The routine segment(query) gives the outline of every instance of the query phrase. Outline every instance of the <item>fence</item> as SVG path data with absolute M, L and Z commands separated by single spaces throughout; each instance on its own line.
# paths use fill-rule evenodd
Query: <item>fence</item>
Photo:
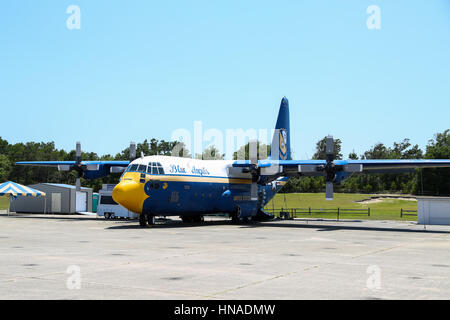
M 411 210 L 402 209 L 401 208 L 400 217 L 407 216 L 417 216 L 417 210 Z
M 279 208 L 265 209 L 266 212 L 271 213 L 275 215 L 278 214 L 281 218 L 286 219 L 292 219 L 297 217 L 297 215 L 307 215 L 312 216 L 310 215 L 325 214 L 336 214 L 337 220 L 339 220 L 340 216 L 345 214 L 358 215 L 365 215 L 370 216 L 370 208 L 366 209 L 351 209 L 339 208 L 325 209 L 323 208 L 317 209 L 309 207 L 310 208 Z

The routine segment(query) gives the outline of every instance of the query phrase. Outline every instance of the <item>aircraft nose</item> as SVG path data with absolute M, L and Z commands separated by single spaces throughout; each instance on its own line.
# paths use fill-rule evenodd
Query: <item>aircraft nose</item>
M 140 189 L 140 185 L 133 181 L 124 181 L 115 186 L 112 194 L 113 200 L 129 210 L 138 213 L 142 213 L 142 193 Z

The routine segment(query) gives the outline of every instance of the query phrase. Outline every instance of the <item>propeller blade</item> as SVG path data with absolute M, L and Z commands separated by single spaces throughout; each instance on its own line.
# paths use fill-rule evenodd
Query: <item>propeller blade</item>
M 331 182 L 326 182 L 326 200 L 330 200 L 329 201 L 333 200 L 333 194 L 334 190 L 333 183 Z
M 250 193 L 251 193 L 251 200 L 254 201 L 258 201 L 258 185 L 257 180 L 258 182 L 259 173 L 257 167 L 258 162 L 257 153 L 257 141 L 255 140 L 250 140 L 249 143 L 249 158 L 252 165 L 251 174 L 252 172 L 252 181 Z
M 82 154 L 81 149 L 81 144 L 78 140 L 78 142 L 76 142 L 76 163 L 78 166 L 81 162 L 81 158 Z
M 251 200 L 253 201 L 257 201 L 258 199 L 258 184 L 255 182 L 254 181 L 251 185 Z
M 131 142 L 130 145 L 130 162 L 132 162 L 136 157 L 136 146 L 135 142 Z
M 330 135 L 326 137 L 326 151 L 327 157 L 330 156 L 332 156 L 331 160 L 334 160 L 334 141 L 333 136 Z
M 256 165 L 258 160 L 257 157 L 257 141 L 255 140 L 250 140 L 249 143 L 249 157 L 251 164 L 252 164 Z

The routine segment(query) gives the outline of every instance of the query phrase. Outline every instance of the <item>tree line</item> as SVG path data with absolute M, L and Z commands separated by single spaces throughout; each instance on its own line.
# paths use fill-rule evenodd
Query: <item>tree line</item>
M 40 167 L 18 166 L 13 164 L 18 161 L 68 161 L 75 160 L 75 150 L 66 151 L 55 147 L 54 142 L 32 142 L 11 144 L 0 137 L 0 182 L 10 180 L 26 185 L 42 182 L 75 184 L 77 175 L 76 171 L 62 172 L 50 167 Z M 450 195 L 450 168 L 418 169 L 413 172 L 398 174 L 360 174 L 352 176 L 335 188 L 336 192 L 390 193 L 400 193 L 420 195 Z M 450 128 L 442 133 L 438 133 L 428 143 L 424 151 L 420 149 L 418 145 L 412 145 L 409 139 L 398 142 L 389 147 L 381 143 L 377 143 L 369 150 L 358 156 L 354 151 L 347 156 L 352 159 L 450 159 Z M 159 140 L 154 138 L 137 144 L 137 156 L 144 155 L 159 155 L 191 157 L 190 152 L 182 142 Z M 322 177 L 302 177 L 300 178 L 291 178 L 283 188 L 281 192 L 323 192 L 326 183 Z M 100 156 L 93 152 L 82 152 L 82 160 L 129 160 L 129 147 L 113 156 L 109 154 Z M 116 183 L 121 175 L 116 173 L 100 179 L 92 180 L 82 179 L 82 185 L 98 191 L 104 183 Z M 195 158 L 207 160 L 219 160 L 225 158 L 215 146 L 209 146 L 200 154 L 195 154 Z M 317 142 L 316 149 L 313 159 L 325 159 L 325 137 Z M 248 159 L 249 147 L 247 143 L 234 153 L 233 158 Z M 335 139 L 335 159 L 342 159 L 341 146 L 343 142 L 339 139 Z M 263 157 L 270 153 L 270 146 L 258 143 L 258 149 Z
M 356 174 L 345 180 L 339 185 L 335 187 L 335 192 L 342 192 L 353 193 L 357 192 L 368 193 L 398 193 L 420 195 L 450 195 L 450 168 L 437 168 L 435 169 L 415 169 L 414 172 L 393 174 Z M 433 139 L 429 140 L 425 151 L 421 150 L 417 144 L 412 145 L 409 139 L 405 139 L 399 142 L 394 142 L 392 146 L 388 147 L 382 143 L 377 143 L 369 150 L 359 156 L 353 151 L 348 156 L 349 159 L 357 160 L 384 159 L 450 159 L 450 128 L 441 133 L 436 134 Z M 304 177 L 300 178 L 292 178 L 283 188 L 281 192 L 322 192 L 325 188 L 325 180 L 321 177 Z M 312 159 L 326 159 L 325 144 L 325 137 L 317 143 L 315 153 Z M 342 159 L 341 148 L 342 141 L 336 138 L 335 142 L 335 159 Z

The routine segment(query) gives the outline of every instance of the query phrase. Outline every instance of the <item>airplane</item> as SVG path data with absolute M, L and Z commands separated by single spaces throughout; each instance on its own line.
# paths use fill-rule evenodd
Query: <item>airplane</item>
M 180 216 L 183 222 L 201 222 L 206 214 L 227 213 L 234 223 L 248 223 L 252 221 L 266 221 L 275 217 L 264 211 L 264 207 L 291 177 L 324 176 L 326 183 L 326 200 L 333 200 L 333 185 L 340 183 L 353 174 L 380 173 L 397 173 L 414 171 L 415 168 L 427 168 L 450 167 L 450 160 L 382 160 L 334 160 L 334 141 L 332 136 L 326 137 L 326 160 L 292 160 L 290 146 L 289 101 L 285 96 L 281 101 L 268 159 L 257 160 L 257 141 L 249 141 L 249 160 L 203 160 L 159 155 L 135 157 L 136 148 L 134 143 L 130 144 L 130 161 L 81 161 L 81 145 L 77 143 L 76 161 L 37 161 L 17 162 L 18 165 L 49 166 L 65 171 L 74 170 L 78 171 L 77 188 L 80 184 L 79 178 L 93 179 L 102 177 L 114 172 L 122 172 L 119 182 L 113 189 L 112 199 L 126 208 L 138 214 L 140 226 L 147 227 L 154 225 L 156 216 Z

